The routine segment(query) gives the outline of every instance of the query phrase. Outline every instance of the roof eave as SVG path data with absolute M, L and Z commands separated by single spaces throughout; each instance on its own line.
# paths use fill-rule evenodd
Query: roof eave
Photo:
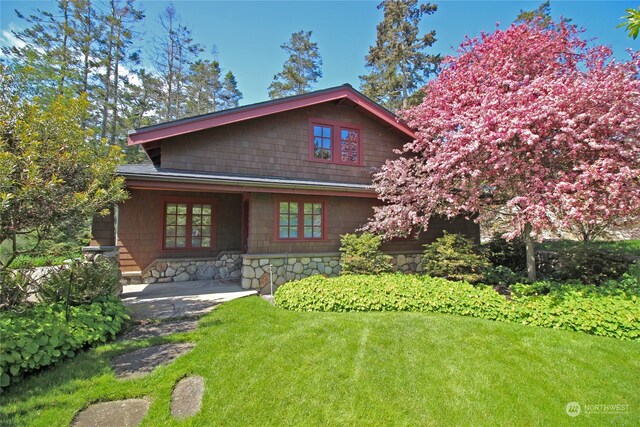
M 229 177 L 222 178 L 218 177 L 190 177 L 175 175 L 159 175 L 140 173 L 126 173 L 118 173 L 127 180 L 172 183 L 197 184 L 229 187 L 234 188 L 274 190 L 302 190 L 318 192 L 325 192 L 355 194 L 375 197 L 375 192 L 371 186 L 361 185 L 356 184 L 354 185 L 334 183 L 311 183 L 296 181 L 265 180 L 258 181 L 247 178 L 241 179 Z
M 375 116 L 409 137 L 415 140 L 415 135 L 411 129 L 403 123 L 399 122 L 392 113 L 360 94 L 352 88 L 345 86 L 341 86 L 332 90 L 328 90 L 298 98 L 259 104 L 238 110 L 232 110 L 227 113 L 203 118 L 158 128 L 144 129 L 132 132 L 128 136 L 128 145 L 144 144 L 162 139 L 247 120 L 296 109 L 346 98 L 368 111 Z

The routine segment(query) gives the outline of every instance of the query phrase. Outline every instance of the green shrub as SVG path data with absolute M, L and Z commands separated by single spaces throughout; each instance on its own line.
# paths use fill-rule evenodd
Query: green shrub
M 129 318 L 121 301 L 115 297 L 107 297 L 88 305 L 69 307 L 69 316 L 67 321 L 65 304 L 37 305 L 20 312 L 8 310 L 0 312 L 0 387 L 6 387 L 12 382 L 18 381 L 23 374 L 54 363 L 65 357 L 73 357 L 77 350 L 89 345 L 105 342 L 110 338 L 115 338 L 124 321 Z
M 31 282 L 30 276 L 20 271 L 4 270 L 6 271 L 0 271 L 0 309 L 18 306 L 26 303 Z
M 441 277 L 456 281 L 466 281 L 472 283 L 480 282 L 483 278 L 482 272 L 489 264 L 484 255 L 480 253 L 473 243 L 468 239 L 462 235 L 449 233 L 445 231 L 443 236 L 437 239 L 432 243 L 424 246 L 423 267 L 426 274 L 436 277 Z
M 380 249 L 382 242 L 382 238 L 366 231 L 360 235 L 354 233 L 342 235 L 340 248 L 341 256 L 340 260 L 341 266 L 341 274 L 378 274 L 392 271 L 391 257 L 384 254 Z
M 631 290 L 633 286 L 629 284 L 608 293 L 592 285 L 545 285 L 547 293 L 525 288 L 538 285 L 525 285 L 508 300 L 486 285 L 472 285 L 466 282 L 453 282 L 445 279 L 396 274 L 387 274 L 378 276 L 355 275 L 330 278 L 315 276 L 282 285 L 275 294 L 276 305 L 287 309 L 297 311 L 396 311 L 435 312 L 471 316 L 490 320 L 507 321 L 552 328 L 586 332 L 591 334 L 631 340 L 640 340 L 640 297 Z
M 50 274 L 39 283 L 37 295 L 41 302 L 54 303 L 66 301 L 68 296 L 68 302 L 73 305 L 89 303 L 97 298 L 116 294 L 119 287 L 120 274 L 116 265 L 105 258 L 90 262 L 75 262 L 68 266 L 53 270 Z
M 628 270 L 631 263 L 620 255 L 601 250 L 589 244 L 581 244 L 563 251 L 559 253 L 554 275 L 558 279 L 562 280 L 573 279 L 577 279 L 585 283 L 596 284 L 601 284 L 607 280 L 619 278 L 622 274 Z
M 488 265 L 483 272 L 483 283 L 500 287 L 507 287 L 527 280 L 522 274 L 514 272 L 509 267 L 501 265 Z
M 494 265 L 506 267 L 514 272 L 521 272 L 526 271 L 526 250 L 524 242 L 521 238 L 515 238 L 511 241 L 507 241 L 497 232 L 489 242 L 482 246 L 489 262 Z

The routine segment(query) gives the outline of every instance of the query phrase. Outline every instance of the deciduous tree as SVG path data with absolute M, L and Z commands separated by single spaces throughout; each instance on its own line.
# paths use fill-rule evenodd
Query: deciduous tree
M 416 140 L 404 145 L 400 159 L 388 161 L 374 179 L 376 190 L 386 205 L 377 209 L 369 228 L 391 235 L 428 227 L 431 215 L 442 214 L 450 217 L 463 213 L 478 212 L 481 217 L 497 206 L 511 214 L 511 237 L 521 234 L 527 243 L 528 279 L 535 280 L 534 239 L 544 231 L 568 225 L 575 221 L 588 224 L 625 219 L 640 212 L 640 161 L 638 140 L 640 135 L 640 52 L 633 53 L 627 63 L 613 60 L 611 49 L 605 46 L 588 47 L 574 27 L 559 23 L 551 28 L 522 24 L 464 41 L 458 56 L 446 58 L 440 76 L 426 85 L 428 94 L 422 104 L 406 111 L 404 116 L 416 131 Z
M 119 147 L 90 143 L 91 134 L 83 125 L 88 103 L 84 95 L 78 98 L 70 98 L 60 95 L 46 105 L 39 105 L 36 100 L 22 98 L 19 81 L 0 64 L 0 171 L 0 242 L 11 241 L 11 253 L 8 259 L 0 260 L 0 270 L 6 269 L 16 255 L 20 253 L 17 245 L 18 235 L 35 235 L 37 243 L 61 226 L 70 223 L 82 224 L 94 212 L 100 211 L 125 198 L 122 178 L 115 175 L 118 161 L 121 154 Z

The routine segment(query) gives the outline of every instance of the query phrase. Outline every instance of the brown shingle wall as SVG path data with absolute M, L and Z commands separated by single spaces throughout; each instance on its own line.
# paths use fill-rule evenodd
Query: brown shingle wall
M 303 200 L 319 200 L 325 202 L 327 229 L 326 241 L 277 241 L 274 236 L 274 204 L 279 196 L 267 194 L 255 193 L 251 195 L 250 206 L 250 215 L 248 251 L 249 254 L 338 252 L 340 244 L 340 235 L 353 232 L 363 226 L 373 214 L 372 206 L 374 201 L 370 199 L 335 197 L 318 198 L 308 197 Z M 421 252 L 423 244 L 431 242 L 442 235 L 443 230 L 464 234 L 479 242 L 479 225 L 460 217 L 453 220 L 439 219 L 434 219 L 427 232 L 421 234 L 419 239 L 404 239 L 385 242 L 382 247 L 383 251 Z
M 102 216 L 98 214 L 94 215 L 92 220 L 90 246 L 111 246 L 115 245 L 115 232 L 114 213 L 112 209 L 107 215 Z
M 142 190 L 129 190 L 131 195 L 130 199 L 119 205 L 118 232 L 118 245 L 120 249 L 120 259 L 122 271 L 139 271 L 144 269 L 156 258 L 212 257 L 222 250 L 240 250 L 241 238 L 242 196 L 237 194 L 218 194 L 206 193 Z M 217 228 L 217 250 L 162 250 L 163 202 L 168 198 L 183 198 L 181 197 L 203 199 L 217 205 Z
M 162 168 L 254 175 L 324 180 L 337 182 L 370 183 L 372 168 L 379 167 L 386 159 L 395 157 L 393 150 L 401 147 L 407 138 L 354 108 L 353 104 L 346 102 L 340 105 L 328 103 L 241 122 L 173 138 L 162 142 Z M 363 166 L 339 165 L 309 161 L 309 118 L 318 118 L 355 124 L 362 128 Z

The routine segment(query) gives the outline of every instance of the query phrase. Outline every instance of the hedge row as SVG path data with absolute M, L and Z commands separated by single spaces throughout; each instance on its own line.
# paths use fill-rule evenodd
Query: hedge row
M 446 313 L 476 317 L 491 320 L 517 322 L 523 324 L 585 332 L 591 334 L 630 340 L 640 340 L 640 302 L 637 279 L 627 278 L 630 282 L 613 290 L 604 291 L 588 285 L 534 285 L 544 290 L 538 293 L 528 285 L 519 285 L 519 292 L 515 293 L 508 299 L 494 291 L 492 287 L 423 276 L 393 274 L 375 276 L 357 275 L 332 278 L 316 276 L 285 284 L 278 289 L 275 295 L 276 304 L 283 308 L 296 311 L 322 311 L 326 312 L 365 311 L 401 311 Z
M 38 305 L 21 312 L 5 311 L 0 312 L 0 387 L 5 387 L 18 380 L 22 374 L 54 363 L 65 357 L 73 357 L 78 349 L 114 338 L 124 322 L 129 318 L 121 301 L 114 297 L 107 297 L 87 305 L 69 307 L 69 320 L 66 319 L 66 307 L 62 304 Z

